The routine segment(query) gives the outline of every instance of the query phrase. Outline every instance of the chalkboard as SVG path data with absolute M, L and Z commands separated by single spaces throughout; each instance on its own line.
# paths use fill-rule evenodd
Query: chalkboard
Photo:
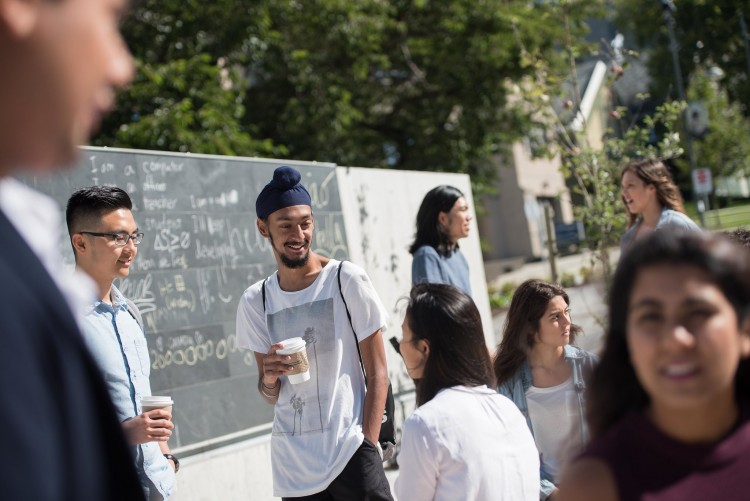
M 248 286 L 269 275 L 277 268 L 269 244 L 256 230 L 255 199 L 278 165 L 291 165 L 299 170 L 312 197 L 316 228 L 312 245 L 316 252 L 339 259 L 349 257 L 335 166 L 329 164 L 95 148 L 83 148 L 78 167 L 59 175 L 23 180 L 57 200 L 63 207 L 74 190 L 95 184 L 116 185 L 129 193 L 134 203 L 134 217 L 145 235 L 129 277 L 117 283 L 121 291 L 138 305 L 144 320 L 151 359 L 152 393 L 173 396 L 176 431 L 169 445 L 187 452 L 205 450 L 254 433 L 269 432 L 274 409 L 262 401 L 256 389 L 258 373 L 253 353 L 236 348 L 235 319 L 239 297 Z M 70 264 L 73 260 L 66 229 L 61 227 L 61 245 Z

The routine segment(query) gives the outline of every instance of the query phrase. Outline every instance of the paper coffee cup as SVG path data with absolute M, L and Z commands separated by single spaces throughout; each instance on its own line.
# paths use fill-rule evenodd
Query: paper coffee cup
M 170 396 L 144 396 L 141 400 L 142 412 L 147 412 L 156 409 L 164 409 L 171 413 L 174 402 Z
M 288 380 L 293 384 L 302 383 L 310 379 L 309 365 L 306 352 L 306 341 L 300 337 L 296 337 L 282 341 L 284 348 L 277 350 L 276 353 L 280 355 L 286 355 L 291 356 L 291 361 L 285 362 L 293 367 L 293 370 L 287 373 Z

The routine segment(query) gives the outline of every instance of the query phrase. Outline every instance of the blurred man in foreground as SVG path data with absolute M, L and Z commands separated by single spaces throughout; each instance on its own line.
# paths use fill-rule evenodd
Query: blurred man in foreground
M 80 144 L 86 142 L 103 114 L 113 106 L 115 89 L 128 83 L 133 75 L 132 60 L 119 33 L 118 23 L 127 6 L 123 0 L 0 0 L 0 207 L 0 399 L 0 431 L 3 445 L 0 449 L 0 489 L 3 499 L 67 500 L 140 500 L 143 496 L 121 428 L 96 365 L 86 349 L 71 310 L 76 297 L 91 297 L 93 286 L 89 281 L 72 285 L 61 274 L 62 261 L 56 251 L 61 225 L 58 208 L 47 198 L 9 178 L 18 167 L 39 174 L 73 162 Z

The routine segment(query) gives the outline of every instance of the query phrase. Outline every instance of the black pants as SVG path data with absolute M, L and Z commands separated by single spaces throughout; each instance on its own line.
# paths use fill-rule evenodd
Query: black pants
M 365 439 L 361 445 L 349 461 L 344 469 L 324 491 L 307 496 L 299 497 L 283 497 L 283 501 L 303 500 L 308 501 L 393 501 L 389 484 L 385 475 L 382 462 L 376 448 L 369 440 Z

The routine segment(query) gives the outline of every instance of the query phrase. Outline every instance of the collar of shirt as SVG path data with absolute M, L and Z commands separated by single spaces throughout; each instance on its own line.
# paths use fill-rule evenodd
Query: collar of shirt
M 89 314 L 95 310 L 102 311 L 126 311 L 128 308 L 127 302 L 122 294 L 113 283 L 110 290 L 110 294 L 111 304 L 99 299 L 87 305 L 83 310 L 84 315 Z

